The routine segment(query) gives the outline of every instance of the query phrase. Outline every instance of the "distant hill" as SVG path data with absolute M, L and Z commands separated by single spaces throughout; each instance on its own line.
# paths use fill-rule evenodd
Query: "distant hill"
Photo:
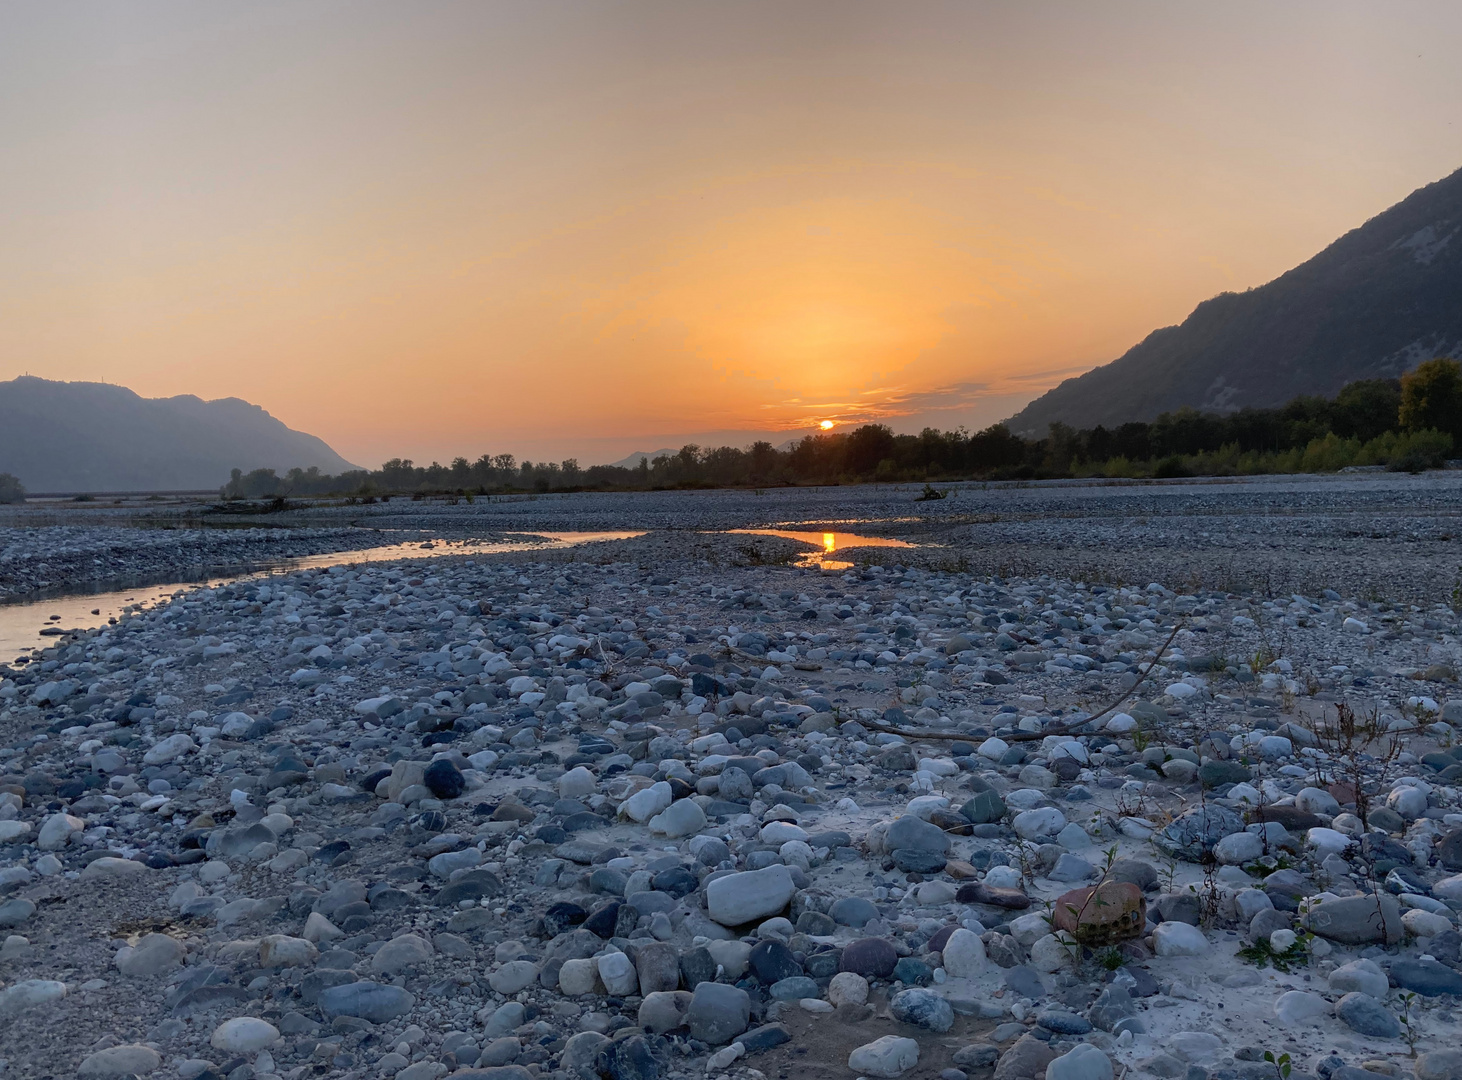
M 1279 405 L 1299 395 L 1332 395 L 1351 380 L 1395 376 L 1434 356 L 1462 353 L 1462 176 L 1462 170 L 1423 188 L 1339 239 L 1310 260 L 1265 285 L 1240 294 L 1224 293 L 1200 304 L 1181 325 L 1157 330 L 1119 359 L 1063 383 L 1030 404 L 1007 423 L 1017 434 L 1044 435 L 1054 420 L 1082 428 L 1148 419 L 1183 406 L 1220 412 Z
M 675 456 L 679 450 L 666 448 L 650 452 L 635 452 L 617 461 L 609 463 L 610 467 L 637 468 L 642 458 L 647 458 L 651 464 L 662 458 Z
M 142 490 L 190 490 L 216 488 L 228 480 L 231 469 L 319 467 L 322 472 L 335 473 L 359 468 L 340 457 L 320 438 L 292 430 L 258 406 L 234 397 L 208 401 L 189 395 L 158 399 L 145 399 L 126 388 L 103 383 L 62 382 L 27 376 L 0 383 L 0 471 L 16 475 L 30 492 L 96 492 Z

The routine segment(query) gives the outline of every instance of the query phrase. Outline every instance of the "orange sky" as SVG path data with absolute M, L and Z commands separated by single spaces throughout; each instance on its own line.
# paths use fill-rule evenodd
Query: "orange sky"
M 1438 3 L 671 3 L 185 3 L 4 6 L 0 22 L 0 374 L 115 381 L 147 395 L 243 396 L 362 464 L 502 452 L 594 462 L 664 446 L 788 437 L 823 419 L 885 419 L 901 430 L 992 423 L 1065 376 L 1111 359 L 1214 292 L 1262 284 L 1421 185 L 1462 166 L 1462 4 Z

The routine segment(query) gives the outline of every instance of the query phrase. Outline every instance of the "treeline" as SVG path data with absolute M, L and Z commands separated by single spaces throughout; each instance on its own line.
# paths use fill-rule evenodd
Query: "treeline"
M 849 431 L 810 435 L 782 449 L 763 441 L 745 448 L 685 446 L 676 454 L 630 468 L 606 465 L 582 467 L 573 458 L 559 462 L 521 462 L 509 453 L 421 466 L 396 458 L 376 470 L 331 475 L 296 468 L 279 477 L 273 470 L 235 471 L 221 493 L 228 499 L 343 495 L 366 499 L 395 494 L 451 494 L 467 496 L 501 493 L 671 489 L 973 479 L 1033 479 L 1071 477 L 1157 477 L 1334 471 L 1351 466 L 1377 466 L 1414 471 L 1441 466 L 1462 442 L 1462 366 L 1451 359 L 1429 361 L 1399 380 L 1367 380 L 1346 385 L 1335 398 L 1302 397 L 1276 409 L 1245 409 L 1221 415 L 1186 408 L 1143 422 L 1081 430 L 1055 423 L 1043 439 L 1021 438 L 999 424 L 978 432 L 925 430 L 916 435 L 896 434 L 884 424 L 870 424 Z

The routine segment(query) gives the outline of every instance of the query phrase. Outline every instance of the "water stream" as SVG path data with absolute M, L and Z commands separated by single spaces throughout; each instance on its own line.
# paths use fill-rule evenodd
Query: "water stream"
M 437 539 L 276 560 L 222 572 L 205 568 L 179 572 L 169 580 L 142 583 L 127 587 L 22 598 L 0 603 L 0 662 L 25 655 L 70 630 L 89 629 L 118 621 L 126 613 L 151 607 L 189 589 L 226 584 L 246 578 L 340 565 L 540 550 L 555 550 L 593 542 L 629 539 L 644 535 L 642 531 L 551 532 L 521 533 L 524 539 L 501 541 Z M 853 562 L 832 557 L 843 550 L 864 547 L 913 548 L 915 543 L 838 531 L 808 531 L 773 529 L 739 529 L 727 531 L 739 535 L 774 536 L 803 542 L 816 548 L 796 560 L 799 566 L 835 571 L 852 568 Z
M 772 529 L 737 529 L 727 531 L 734 534 L 773 536 L 802 542 L 813 545 L 819 549 L 798 558 L 796 565 L 834 571 L 850 569 L 855 564 L 844 559 L 831 558 L 834 554 L 845 549 L 865 547 L 912 548 L 917 546 L 910 542 L 888 538 L 870 537 L 839 531 L 820 531 L 816 532 Z
M 555 550 L 592 542 L 628 539 L 643 535 L 643 531 L 602 531 L 594 532 L 538 532 L 521 534 L 524 540 L 486 541 L 437 539 L 269 561 L 226 572 L 180 573 L 168 581 L 146 583 L 129 587 L 67 593 L 37 598 L 25 597 L 0 604 L 0 663 L 51 643 L 63 630 L 90 629 L 115 621 L 128 612 L 150 607 L 188 589 L 225 584 L 242 579 L 338 565 L 539 550 Z

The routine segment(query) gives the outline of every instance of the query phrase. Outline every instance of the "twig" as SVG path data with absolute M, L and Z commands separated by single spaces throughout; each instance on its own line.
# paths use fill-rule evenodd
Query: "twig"
M 1018 732 L 1000 737 L 1007 742 L 1033 741 L 1051 735 L 1068 734 L 1109 714 L 1131 697 L 1146 680 L 1183 627 L 1185 620 L 1180 619 L 1168 638 L 1158 650 L 1146 668 L 1130 688 L 1100 712 L 1072 723 L 1046 728 L 1038 732 Z M 872 721 L 857 721 L 862 726 L 879 732 L 897 735 L 904 738 L 934 740 L 952 740 L 968 738 L 964 733 L 927 733 L 913 732 Z
M 1128 700 L 1148 678 L 1184 625 L 1185 620 L 1180 619 L 1167 639 L 1158 649 L 1146 668 L 1130 688 L 1100 712 L 1070 724 L 1065 724 L 1035 732 L 1019 732 L 1003 737 L 1007 742 L 1033 741 L 1051 735 L 1067 734 L 1095 721 L 1111 713 Z

